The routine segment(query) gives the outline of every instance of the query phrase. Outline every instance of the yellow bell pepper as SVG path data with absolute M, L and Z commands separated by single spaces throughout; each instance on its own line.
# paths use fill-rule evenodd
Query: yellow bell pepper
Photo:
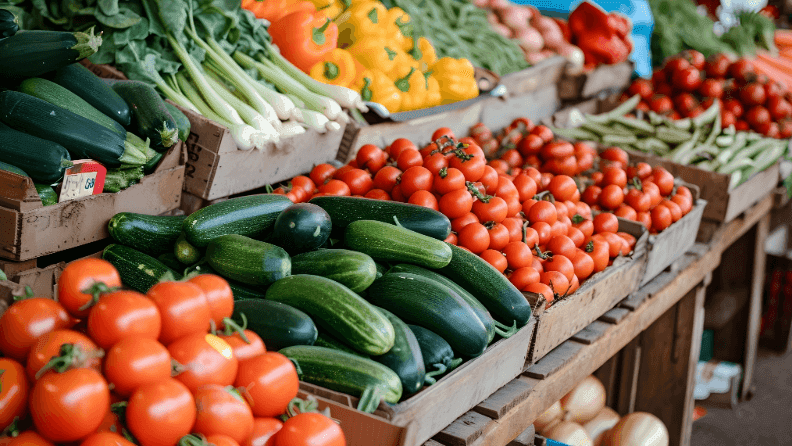
M 333 20 L 341 14 L 346 8 L 344 1 L 340 0 L 309 0 L 317 7 L 317 14 L 328 19 Z
M 399 65 L 397 71 L 399 78 L 395 80 L 394 84 L 402 93 L 402 99 L 400 111 L 409 111 L 424 108 L 426 107 L 427 91 L 427 84 L 422 72 L 417 69 L 413 66 Z
M 355 59 L 347 50 L 336 48 L 326 55 L 323 60 L 315 64 L 310 71 L 310 76 L 319 81 L 328 84 L 346 87 L 350 86 L 356 77 Z
M 383 4 L 378 2 L 372 2 L 360 3 L 352 6 L 345 11 L 335 20 L 339 29 L 339 37 L 338 41 L 339 47 L 345 47 L 353 44 L 361 40 L 365 40 L 375 38 L 381 38 L 385 36 L 387 27 L 381 26 L 387 20 L 387 10 Z
M 444 57 L 437 61 L 432 70 L 438 81 L 444 104 L 456 102 L 476 97 L 479 93 L 478 87 L 474 74 L 474 69 L 470 61 L 466 59 L 455 59 L 448 57 Z
M 409 51 L 412 47 L 413 27 L 409 16 L 405 11 L 398 7 L 394 7 L 388 10 L 387 20 L 385 24 L 388 28 L 388 32 L 389 40 L 393 42 L 393 45 L 404 51 Z
M 398 61 L 399 53 L 387 45 L 384 39 L 373 38 L 361 40 L 346 49 L 364 66 L 369 69 L 376 69 L 388 74 L 392 72 Z
M 379 103 L 387 108 L 389 112 L 395 113 L 400 110 L 402 99 L 402 94 L 391 79 L 381 70 L 373 69 L 364 71 L 359 77 L 354 89 L 360 93 L 363 100 Z
M 419 69 L 423 72 L 427 71 L 437 62 L 437 58 L 435 50 L 431 43 L 423 36 L 412 42 L 410 47 L 407 51 L 413 60 L 417 62 Z
M 432 107 L 437 106 L 442 104 L 442 95 L 440 91 L 440 86 L 436 78 L 429 72 L 424 73 L 427 91 L 427 95 L 425 107 Z

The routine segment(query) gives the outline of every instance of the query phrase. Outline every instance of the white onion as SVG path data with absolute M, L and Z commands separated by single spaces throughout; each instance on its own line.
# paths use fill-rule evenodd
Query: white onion
M 585 423 L 595 417 L 605 405 L 606 400 L 605 389 L 602 383 L 595 376 L 591 375 L 583 380 L 571 391 L 561 399 L 561 405 L 565 412 L 565 420 L 573 421 L 579 423 Z
M 546 432 L 543 435 L 547 438 L 572 446 L 592 446 L 592 443 L 585 430 L 581 425 L 570 421 L 561 421 L 553 426 Z
M 591 439 L 594 446 L 600 446 L 603 440 L 604 434 L 618 423 L 620 419 L 620 415 L 606 405 L 595 417 L 587 422 L 583 426 Z
M 544 430 L 548 428 L 557 421 L 561 419 L 563 414 L 563 410 L 561 406 L 560 401 L 557 401 L 552 405 L 544 412 L 534 421 L 534 426 L 537 432 L 541 434 Z
M 614 427 L 603 436 L 602 446 L 668 446 L 669 442 L 669 434 L 667 428 L 660 419 L 651 414 L 643 412 L 636 412 L 627 415 L 620 420 Z

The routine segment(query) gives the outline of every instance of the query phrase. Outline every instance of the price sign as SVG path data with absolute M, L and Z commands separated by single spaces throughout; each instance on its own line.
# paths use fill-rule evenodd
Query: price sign
M 89 160 L 79 160 L 74 162 L 74 166 L 66 170 L 63 181 L 60 187 L 59 202 L 77 199 L 88 196 L 102 193 L 106 174 L 106 168 L 97 162 Z

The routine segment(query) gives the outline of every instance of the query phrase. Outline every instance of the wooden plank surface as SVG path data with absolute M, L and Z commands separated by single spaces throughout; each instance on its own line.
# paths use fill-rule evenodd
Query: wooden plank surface
M 529 377 L 539 379 L 545 379 L 555 373 L 576 356 L 586 345 L 570 340 L 564 342 L 546 355 L 535 364 L 526 369 L 523 374 Z
M 497 391 L 474 408 L 474 411 L 493 419 L 499 419 L 514 406 L 529 396 L 534 387 L 529 384 L 518 380 L 513 380 Z
M 606 331 L 610 328 L 612 324 L 600 321 L 594 321 L 570 339 L 582 344 L 589 345 L 604 335 Z
M 524 431 L 516 438 L 510 442 L 507 446 L 533 446 L 536 433 L 533 425 L 532 425 Z
M 493 420 L 476 412 L 471 411 L 459 418 L 445 429 L 437 434 L 434 438 L 438 441 L 451 446 L 467 446 L 480 437 L 483 431 Z
M 610 310 L 603 315 L 597 320 L 599 320 L 613 324 L 619 323 L 625 317 L 632 311 L 625 308 L 615 308 Z

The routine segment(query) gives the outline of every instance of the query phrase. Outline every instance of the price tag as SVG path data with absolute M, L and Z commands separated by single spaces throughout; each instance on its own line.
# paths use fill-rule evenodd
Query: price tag
M 59 202 L 70 200 L 92 195 L 96 184 L 97 172 L 86 172 L 80 173 L 65 175 L 59 200 Z

